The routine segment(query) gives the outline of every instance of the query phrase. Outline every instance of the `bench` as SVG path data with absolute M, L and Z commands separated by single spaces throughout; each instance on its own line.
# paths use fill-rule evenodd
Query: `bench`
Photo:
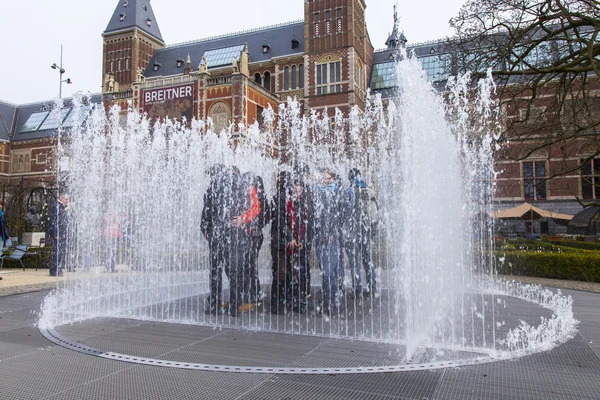
M 3 267 L 4 260 L 13 261 L 18 261 L 21 265 L 23 270 L 25 270 L 25 267 L 22 261 L 23 256 L 28 252 L 29 246 L 21 244 L 13 248 L 11 247 L 4 249 L 2 255 L 0 255 L 0 271 Z

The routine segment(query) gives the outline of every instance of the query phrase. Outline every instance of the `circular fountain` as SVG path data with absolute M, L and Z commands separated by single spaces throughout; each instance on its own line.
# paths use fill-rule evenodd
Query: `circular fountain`
M 189 369 L 268 373 L 368 373 L 440 368 L 512 358 L 548 349 L 570 338 L 576 332 L 570 299 L 540 288 L 496 280 L 492 223 L 494 126 L 491 78 L 481 82 L 475 99 L 468 75 L 451 82 L 446 102 L 429 86 L 417 61 L 405 56 L 398 64 L 399 98 L 384 105 L 378 96 L 361 111 L 355 109 L 348 115 L 301 115 L 299 103 L 291 99 L 278 110 L 265 110 L 263 128 L 256 124 L 233 134 L 233 130 L 215 133 L 210 122 L 150 121 L 131 110 L 123 122 L 121 111 L 96 109 L 83 128 L 75 128 L 66 135 L 70 166 L 60 179 L 67 184 L 72 201 L 67 266 L 75 270 L 59 283 L 59 287 L 45 299 L 39 323 L 42 333 L 57 344 L 92 355 L 124 361 Z M 352 272 L 344 268 L 339 272 L 341 292 L 339 313 L 322 312 L 323 280 L 315 252 L 311 252 L 311 307 L 301 310 L 291 307 L 275 314 L 268 295 L 273 282 L 269 227 L 264 228 L 265 242 L 257 258 L 259 288 L 252 307 L 238 314 L 205 312 L 210 301 L 210 251 L 200 226 L 211 166 L 218 164 L 260 174 L 269 198 L 276 193 L 278 173 L 300 163 L 309 167 L 306 184 L 315 189 L 317 171 L 325 169 L 345 175 L 357 166 L 376 193 L 380 223 L 371 240 L 371 253 L 377 278 L 377 293 L 352 294 Z M 106 235 L 107 218 L 118 219 L 121 236 L 113 241 Z M 227 274 L 223 274 L 223 303 L 230 303 Z M 229 241 L 229 250 L 236 251 L 237 242 Z M 279 157 L 274 159 L 272 149 L 279 148 Z

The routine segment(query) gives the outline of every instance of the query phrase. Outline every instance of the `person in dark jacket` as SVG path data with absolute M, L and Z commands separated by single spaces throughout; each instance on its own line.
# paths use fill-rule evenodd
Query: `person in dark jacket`
M 210 181 L 209 187 L 204 195 L 204 204 L 201 219 L 201 232 L 207 240 L 209 244 L 210 264 L 210 293 L 208 301 L 208 305 L 205 311 L 207 314 L 216 315 L 220 314 L 222 310 L 222 273 L 226 259 L 225 255 L 227 251 L 226 246 L 226 236 L 229 230 L 229 221 L 226 214 L 227 200 L 226 191 L 230 190 L 230 178 L 227 170 L 225 166 L 221 164 L 215 164 L 209 169 Z
M 9 238 L 8 232 L 6 227 L 3 209 L 3 204 L 4 203 L 0 202 L 0 228 L 1 232 L 0 233 L 0 237 L 2 248 L 6 247 L 6 242 Z
M 337 314 L 340 310 L 341 303 L 339 290 L 341 248 L 340 244 L 342 239 L 342 212 L 339 187 L 335 182 L 335 175 L 331 170 L 322 171 L 322 180 L 318 187 L 315 202 L 315 243 L 317 255 L 321 266 L 323 281 L 322 288 L 323 310 L 324 314 Z
M 289 233 L 286 220 L 286 207 L 287 201 L 291 193 L 292 178 L 290 173 L 286 171 L 281 171 L 278 175 L 276 186 L 276 193 L 273 197 L 270 205 L 271 237 L 272 274 L 271 297 L 271 313 L 278 313 L 281 306 L 286 304 L 288 295 L 287 284 L 287 272 L 288 260 L 286 248 L 288 241 Z
M 50 276 L 62 276 L 62 266 L 64 259 L 64 254 L 66 249 L 69 220 L 68 212 L 67 208 L 69 204 L 69 195 L 65 193 L 61 193 L 59 199 L 49 208 L 49 220 L 46 234 L 47 242 L 52 248 L 52 255 L 50 271 Z
M 292 306 L 295 311 L 304 312 L 309 307 L 308 298 L 310 295 L 310 276 L 309 255 L 308 250 L 313 239 L 314 231 L 314 210 L 312 202 L 301 176 L 296 176 L 291 196 L 288 197 L 286 204 L 286 218 L 288 237 L 286 247 L 289 265 L 286 269 L 290 272 Z
M 264 239 L 262 231 L 268 220 L 268 207 L 264 187 L 263 177 L 251 174 L 249 179 L 253 179 L 252 185 L 256 188 L 258 202 L 260 207 L 260 213 L 252 222 L 249 229 L 252 245 L 250 255 L 249 287 L 250 301 L 253 304 L 261 304 L 263 298 L 259 276 L 258 265 L 258 258 Z

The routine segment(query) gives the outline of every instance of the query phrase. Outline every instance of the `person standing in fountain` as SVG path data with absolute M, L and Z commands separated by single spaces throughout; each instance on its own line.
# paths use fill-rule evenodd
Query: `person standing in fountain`
M 309 254 L 308 255 L 309 243 L 312 242 L 314 230 L 314 210 L 301 176 L 296 176 L 292 193 L 288 198 L 286 205 L 286 213 L 287 231 L 291 233 L 286 246 L 288 259 L 290 264 L 287 269 L 290 273 L 292 293 L 291 297 L 292 301 L 292 306 L 295 311 L 302 312 L 308 310 L 308 296 L 310 293 L 310 271 L 308 262 Z
M 261 176 L 254 176 L 254 182 L 253 186 L 255 187 L 260 208 L 260 214 L 250 223 L 249 230 L 251 237 L 252 245 L 250 255 L 250 267 L 249 276 L 250 282 L 249 286 L 251 303 L 256 304 L 261 304 L 263 297 L 260 282 L 258 268 L 258 258 L 264 239 L 262 231 L 267 222 L 269 217 L 267 212 L 269 208 L 266 204 L 266 197 L 264 189 L 264 183 Z
M 231 210 L 233 217 L 231 221 L 232 229 L 229 246 L 229 273 L 230 289 L 229 312 L 231 316 L 236 316 L 240 312 L 255 310 L 255 305 L 250 303 L 250 279 L 251 255 L 255 246 L 251 240 L 252 222 L 261 214 L 261 209 L 257 190 L 255 186 L 255 175 L 247 172 L 238 182 L 233 193 Z M 239 169 L 233 168 L 238 171 L 233 175 L 239 177 Z
M 356 168 L 352 168 L 349 173 L 348 178 L 351 185 L 345 191 L 345 196 L 346 217 L 344 227 L 344 238 L 346 254 L 349 266 L 352 276 L 352 282 L 356 295 L 362 295 L 362 283 L 360 266 L 361 264 L 365 271 L 367 287 L 366 292 L 373 296 L 376 292 L 376 275 L 371 254 L 372 218 L 370 211 L 371 204 L 374 200 L 366 182 L 362 179 L 360 171 Z
M 209 169 L 210 181 L 209 187 L 204 195 L 204 202 L 201 219 L 201 232 L 207 240 L 209 244 L 210 282 L 210 292 L 206 314 L 217 315 L 221 313 L 222 309 L 222 272 L 226 260 L 225 256 L 226 252 L 226 234 L 229 229 L 229 221 L 226 214 L 227 208 L 225 193 L 228 175 L 225 166 L 221 164 L 215 164 Z
M 272 259 L 271 311 L 274 315 L 280 312 L 280 304 L 285 305 L 287 301 L 288 290 L 287 289 L 287 269 L 288 265 L 286 248 L 290 234 L 287 224 L 286 211 L 286 207 L 287 201 L 290 195 L 291 175 L 288 171 L 282 171 L 278 174 L 276 194 L 272 198 L 270 215 L 271 219 L 271 240 L 270 247 Z
M 61 193 L 58 200 L 49 208 L 49 219 L 46 233 L 47 243 L 52 247 L 52 253 L 51 266 L 49 272 L 51 276 L 60 276 L 63 274 L 62 269 L 62 265 L 67 244 L 67 238 L 69 222 L 67 206 L 69 205 L 69 195 L 65 193 Z
M 322 174 L 322 180 L 317 189 L 315 208 L 315 245 L 322 271 L 323 282 L 322 287 L 323 313 L 335 315 L 340 311 L 339 283 L 342 229 L 342 215 L 339 187 L 335 182 L 335 174 L 329 170 L 324 170 Z

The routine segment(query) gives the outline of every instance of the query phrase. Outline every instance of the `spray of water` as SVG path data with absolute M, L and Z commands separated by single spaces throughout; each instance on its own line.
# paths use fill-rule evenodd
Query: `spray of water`
M 492 163 L 497 125 L 491 76 L 479 83 L 475 92 L 469 75 L 453 79 L 444 98 L 429 85 L 416 58 L 403 54 L 397 68 L 400 91 L 395 100 L 384 103 L 379 95 L 370 96 L 363 113 L 356 106 L 346 117 L 338 110 L 302 115 L 300 104 L 291 98 L 277 110 L 265 109 L 263 126 L 235 127 L 216 133 L 211 121 L 152 121 L 134 111 L 95 109 L 85 123 L 68 132 L 66 143 L 70 167 L 60 172 L 70 194 L 67 252 L 64 269 L 74 269 L 44 301 L 39 327 L 43 329 L 99 317 L 127 318 L 397 343 L 399 362 L 417 362 L 452 353 L 452 357 L 509 356 L 547 348 L 572 335 L 575 325 L 568 298 L 547 295 L 539 288 L 523 290 L 494 281 L 492 208 L 494 173 Z M 538 325 L 505 321 L 502 312 L 512 297 L 535 302 L 556 313 Z M 262 177 L 261 202 L 264 225 L 233 227 L 231 221 L 252 203 L 250 187 L 258 188 L 256 176 Z M 218 196 L 220 229 L 218 247 L 203 227 L 209 196 Z M 349 171 L 360 169 L 359 181 Z M 289 245 L 295 238 L 302 246 Z

